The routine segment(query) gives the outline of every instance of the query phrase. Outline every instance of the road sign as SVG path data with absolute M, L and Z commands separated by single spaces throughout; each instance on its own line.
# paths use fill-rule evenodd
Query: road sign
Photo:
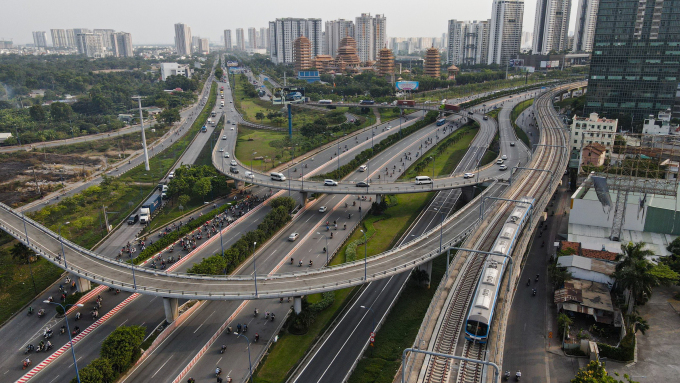
M 553 333 L 551 332 L 553 331 L 549 332 L 548 338 L 552 339 L 553 337 Z

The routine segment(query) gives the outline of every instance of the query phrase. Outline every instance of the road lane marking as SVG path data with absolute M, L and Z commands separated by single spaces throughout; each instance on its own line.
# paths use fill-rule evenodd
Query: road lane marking
M 154 378 L 160 371 L 171 359 L 169 357 L 168 360 L 164 363 L 163 364 L 152 376 L 151 378 Z

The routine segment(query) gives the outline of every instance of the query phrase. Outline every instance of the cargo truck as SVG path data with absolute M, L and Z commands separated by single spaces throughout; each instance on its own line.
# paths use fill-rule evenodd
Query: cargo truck
M 397 103 L 398 106 L 407 106 L 414 107 L 415 105 L 415 100 L 398 100 Z
M 461 109 L 459 105 L 457 104 L 445 104 L 445 110 L 456 112 L 459 112 Z
M 156 209 L 160 206 L 161 202 L 161 193 L 156 192 L 146 201 L 142 205 L 139 211 L 139 220 L 141 224 L 146 224 L 151 221 L 151 216 Z

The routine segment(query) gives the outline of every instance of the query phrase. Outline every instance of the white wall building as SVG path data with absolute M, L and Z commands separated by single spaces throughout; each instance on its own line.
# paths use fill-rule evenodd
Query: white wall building
M 227 29 L 228 30 L 224 30 L 224 41 L 225 49 L 227 50 L 231 50 L 232 48 L 232 41 L 231 30 Z
M 269 32 L 268 34 L 268 28 L 264 27 L 261 27 L 259 31 L 258 40 L 258 44 L 257 48 L 262 49 L 266 49 L 268 45 L 269 44 L 267 44 Z
M 595 27 L 596 23 L 599 6 L 599 0 L 579 0 L 576 17 L 576 24 L 572 49 L 573 52 L 592 52 Z
M 175 26 L 175 47 L 178 55 L 183 56 L 190 56 L 192 52 L 192 43 L 191 28 L 185 24 L 177 23 Z
M 377 15 L 373 17 L 369 14 L 363 13 L 360 17 L 356 17 L 355 22 L 355 30 L 354 37 L 357 42 L 357 49 L 359 57 L 362 62 L 375 61 L 379 54 L 380 49 L 384 48 L 387 41 L 386 32 L 386 18 L 382 15 Z
M 75 48 L 77 47 L 75 37 L 75 33 L 73 29 L 67 29 L 66 31 L 67 47 L 71 48 Z
M 324 36 L 323 53 L 335 57 L 338 51 L 340 42 L 342 39 L 348 36 L 354 38 L 354 22 L 350 20 L 339 19 L 325 22 L 325 32 Z
M 597 113 L 592 113 L 587 117 L 580 117 L 574 116 L 571 128 L 571 149 L 576 150 L 580 152 L 582 148 L 589 144 L 596 142 L 604 145 L 608 153 L 611 153 L 613 146 L 617 129 L 618 119 L 613 119 L 600 118 Z
M 244 31 L 243 28 L 237 28 L 236 31 L 236 44 L 235 48 L 238 50 L 245 51 L 246 48 Z
M 448 37 L 447 64 L 460 65 L 486 64 L 488 53 L 488 43 L 489 21 L 467 21 L 449 20 L 448 25 Z
M 53 47 L 58 48 L 65 48 L 69 46 L 68 44 L 66 32 L 64 29 L 51 29 L 51 35 L 53 43 Z
M 198 44 L 198 52 L 202 54 L 209 54 L 210 51 L 209 46 L 209 39 L 207 38 L 200 38 Z
M 514 58 L 519 54 L 521 45 L 524 5 L 524 0 L 494 0 L 492 6 L 492 11 L 489 36 L 489 54 L 487 64 L 498 64 L 504 66 L 508 63 L 510 59 Z
M 100 35 L 102 40 L 103 45 L 106 49 L 111 50 L 113 47 L 112 39 L 112 35 L 116 31 L 112 29 L 94 29 L 92 33 Z
M 122 32 L 118 32 L 111 35 L 111 42 L 112 46 L 111 51 L 115 57 L 133 57 L 133 49 L 131 35 L 130 33 Z
M 571 7 L 571 0 L 538 0 L 536 9 L 532 49 L 534 54 L 539 54 L 546 55 L 553 51 L 559 52 L 567 49 L 568 37 L 568 31 Z
M 191 70 L 189 65 L 185 65 L 176 63 L 161 63 L 161 77 L 164 82 L 169 76 L 175 75 L 179 75 L 184 76 L 191 79 Z
M 557 260 L 557 266 L 566 268 L 571 274 L 574 279 L 586 280 L 606 284 L 612 287 L 615 280 L 610 276 L 615 270 L 615 264 L 611 262 L 575 255 L 570 255 L 566 256 L 560 256 Z
M 79 54 L 83 54 L 91 58 L 100 58 L 106 56 L 106 49 L 103 44 L 101 35 L 92 33 L 83 33 L 79 34 L 76 34 L 76 43 Z
M 35 31 L 31 34 L 33 34 L 33 38 L 34 44 L 36 48 L 46 48 L 47 46 L 46 33 L 45 31 Z
M 671 122 L 672 115 L 671 110 L 660 112 L 658 114 L 658 118 L 655 119 L 653 115 L 650 115 L 649 118 L 644 120 L 643 129 L 642 134 L 661 135 L 678 134 L 677 130 L 678 126 L 676 125 L 671 125 L 670 120 Z
M 313 59 L 318 55 L 322 54 L 323 42 L 322 23 L 321 19 L 284 18 L 269 22 L 269 52 L 272 62 L 279 64 L 290 64 L 294 62 L 292 50 L 294 40 L 301 36 L 307 37 L 311 43 L 311 58 Z
M 257 49 L 257 39 L 258 41 L 257 35 L 257 31 L 254 27 L 250 27 L 249 29 L 248 27 L 248 48 L 253 49 Z

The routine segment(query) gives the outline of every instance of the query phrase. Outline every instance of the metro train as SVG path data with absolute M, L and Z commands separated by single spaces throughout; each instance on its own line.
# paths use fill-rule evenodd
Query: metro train
M 508 261 L 507 257 L 489 255 L 486 259 L 483 268 L 466 320 L 465 331 L 465 338 L 476 343 L 487 343 L 489 329 L 493 319 L 496 303 L 502 280 Z M 503 226 L 493 245 L 491 252 L 512 255 L 515 243 L 526 223 L 535 200 L 529 197 L 523 197 L 516 204 Z

